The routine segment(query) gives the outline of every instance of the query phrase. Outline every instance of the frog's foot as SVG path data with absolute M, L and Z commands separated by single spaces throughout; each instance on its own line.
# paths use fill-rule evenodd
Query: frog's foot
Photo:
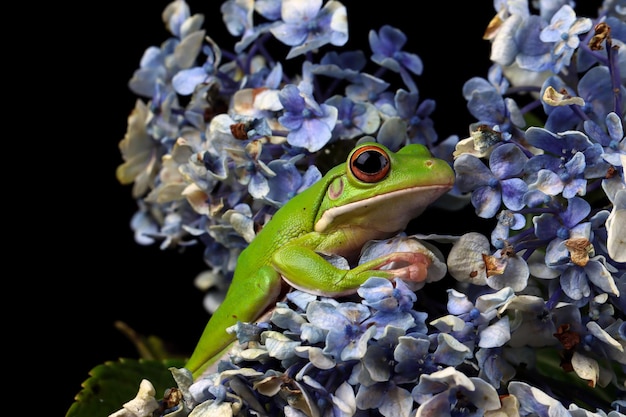
M 431 257 L 418 252 L 395 252 L 385 256 L 383 263 L 376 268 L 391 273 L 395 277 L 401 278 L 408 281 L 415 282 L 423 282 L 427 277 L 428 273 L 428 269 L 432 263 Z

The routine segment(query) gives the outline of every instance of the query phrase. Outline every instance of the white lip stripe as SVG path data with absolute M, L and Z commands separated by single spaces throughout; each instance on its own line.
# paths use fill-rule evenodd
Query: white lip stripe
M 329 209 L 325 212 L 315 225 L 314 231 L 319 232 L 324 231 L 333 220 L 339 216 L 354 210 L 357 207 L 366 205 L 381 200 L 385 200 L 392 196 L 399 196 L 405 194 L 411 194 L 417 192 L 423 192 L 427 190 L 434 191 L 444 189 L 448 189 L 449 185 L 434 185 L 430 186 L 423 186 L 413 187 L 376 195 L 372 197 Z

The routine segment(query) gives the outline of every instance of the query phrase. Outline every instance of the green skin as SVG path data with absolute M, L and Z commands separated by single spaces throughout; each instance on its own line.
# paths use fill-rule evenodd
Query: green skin
M 196 378 L 201 375 L 223 355 L 236 340 L 236 336 L 227 332 L 227 328 L 239 322 L 253 322 L 263 315 L 279 298 L 283 290 L 283 283 L 310 293 L 327 296 L 338 296 L 354 293 L 362 283 L 372 276 L 420 281 L 425 280 L 430 259 L 419 253 L 392 253 L 347 270 L 337 269 L 319 254 L 344 256 L 352 263 L 356 260 L 363 245 L 370 240 L 389 238 L 404 230 L 410 220 L 420 215 L 427 206 L 451 189 L 454 181 L 454 173 L 447 162 L 433 157 L 424 145 L 406 145 L 396 154 L 380 144 L 368 143 L 357 146 L 348 156 L 347 161 L 330 170 L 321 180 L 294 197 L 279 210 L 240 255 L 233 279 L 225 299 L 209 320 L 193 353 L 185 366 Z M 368 146 L 375 156 L 380 149 L 389 161 L 389 171 L 380 178 L 374 175 L 364 181 L 355 176 L 352 160 L 353 154 Z M 394 269 L 380 270 L 383 266 L 396 261 L 406 266 Z

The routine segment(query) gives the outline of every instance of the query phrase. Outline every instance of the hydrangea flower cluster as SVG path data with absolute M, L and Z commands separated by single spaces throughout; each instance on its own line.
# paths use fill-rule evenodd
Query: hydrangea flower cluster
M 194 381 L 185 368 L 172 370 L 182 399 L 170 409 L 160 405 L 160 415 L 219 416 L 268 415 L 305 416 L 619 416 L 626 410 L 626 301 L 626 185 L 623 174 L 626 163 L 626 5 L 623 0 L 604 0 L 595 17 L 578 16 L 573 1 L 493 0 L 495 15 L 484 35 L 491 43 L 491 67 L 486 77 L 467 80 L 462 91 L 473 118 L 468 139 L 453 136 L 440 140 L 431 117 L 436 102 L 421 99 L 414 77 L 424 70 L 420 56 L 403 49 L 408 38 L 398 29 L 388 25 L 369 33 L 370 60 L 379 70 L 366 73 L 366 51 L 324 52 L 325 45 L 344 46 L 348 39 L 347 10 L 338 0 L 226 0 L 220 7 L 227 30 L 237 39 L 232 52 L 223 51 L 203 28 L 203 15 L 192 14 L 184 0 L 173 0 L 162 13 L 171 38 L 146 50 L 129 84 L 138 99 L 120 147 L 124 161 L 116 173 L 120 182 L 132 185 L 139 208 L 131 223 L 139 244 L 159 243 L 163 249 L 203 243 L 208 270 L 196 279 L 199 286 L 210 291 L 205 303 L 212 312 L 227 288 L 239 254 L 278 208 L 317 180 L 361 139 L 375 140 L 395 151 L 410 143 L 420 143 L 451 164 L 456 174 L 455 188 L 446 196 L 456 208 L 471 203 L 478 218 L 494 219 L 490 235 L 472 232 L 457 236 L 403 234 L 389 241 L 371 243 L 362 254 L 362 262 L 374 253 L 395 251 L 399 245 L 426 247 L 435 262 L 423 286 L 411 286 L 399 279 L 370 278 L 353 297 L 331 298 L 294 291 L 275 306 L 267 322 L 239 324 L 231 329 L 240 342 L 214 373 Z M 434 281 L 445 291 L 442 304 L 421 294 Z M 285 46 L 287 64 L 269 53 L 274 44 Z M 397 88 L 383 78 L 386 73 L 397 74 L 403 85 Z M 287 73 L 295 61 L 302 64 L 295 74 Z M 570 383 L 577 378 L 591 389 Z

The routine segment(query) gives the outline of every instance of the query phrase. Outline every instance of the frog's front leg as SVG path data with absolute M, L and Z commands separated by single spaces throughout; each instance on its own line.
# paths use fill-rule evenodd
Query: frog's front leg
M 397 277 L 412 281 L 420 282 L 426 279 L 431 260 L 428 256 L 420 253 L 406 252 L 395 252 L 367 262 L 348 270 L 337 268 L 309 247 L 296 245 L 288 245 L 275 252 L 273 259 L 273 265 L 291 286 L 310 293 L 327 296 L 339 296 L 354 293 L 360 285 L 372 277 L 381 277 L 390 279 Z M 387 265 L 391 265 L 391 269 L 380 269 Z M 400 265 L 392 265 L 396 263 Z

